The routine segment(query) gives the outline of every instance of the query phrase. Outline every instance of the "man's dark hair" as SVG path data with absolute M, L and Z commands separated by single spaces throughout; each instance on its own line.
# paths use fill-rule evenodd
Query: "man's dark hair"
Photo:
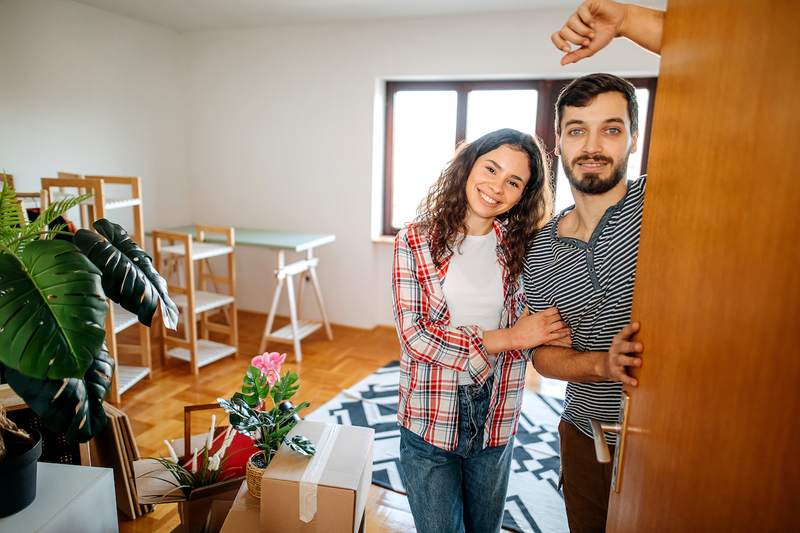
M 598 73 L 578 78 L 569 83 L 560 93 L 555 106 L 555 129 L 557 134 L 561 135 L 561 120 L 565 106 L 582 107 L 589 105 L 594 98 L 600 94 L 611 92 L 619 92 L 627 99 L 628 109 L 632 135 L 638 131 L 638 106 L 634 86 L 629 82 L 612 74 Z

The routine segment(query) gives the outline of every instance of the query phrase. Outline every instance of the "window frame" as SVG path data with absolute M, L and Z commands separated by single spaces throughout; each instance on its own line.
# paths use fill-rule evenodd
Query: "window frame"
M 554 124 L 555 120 L 555 103 L 562 88 L 575 78 L 555 79 L 464 80 L 452 81 L 385 81 L 384 151 L 383 172 L 382 235 L 394 236 L 400 229 L 392 226 L 392 207 L 393 125 L 394 97 L 398 91 L 423 91 L 440 90 L 455 91 L 457 95 L 457 112 L 453 149 L 466 138 L 467 109 L 467 95 L 472 90 L 537 90 L 537 105 L 536 122 L 534 130 L 543 143 L 554 164 L 551 170 L 550 180 L 555 193 L 558 158 L 554 156 L 555 140 Z M 625 78 L 638 89 L 643 88 L 650 91 L 647 113 L 647 120 L 642 157 L 642 173 L 646 173 L 651 132 L 652 118 L 658 77 Z

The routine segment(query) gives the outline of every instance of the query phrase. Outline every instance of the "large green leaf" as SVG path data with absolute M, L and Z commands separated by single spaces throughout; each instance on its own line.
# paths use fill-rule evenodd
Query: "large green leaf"
M 244 399 L 249 406 L 254 407 L 258 406 L 269 394 L 270 386 L 266 376 L 256 367 L 250 365 L 247 370 L 243 379 L 242 393 Z
M 289 439 L 284 440 L 288 447 L 296 452 L 306 456 L 311 456 L 316 453 L 316 449 L 312 441 L 305 437 L 300 435 L 296 435 Z
M 107 421 L 102 401 L 110 387 L 114 364 L 103 344 L 83 377 L 54 380 L 39 380 L 28 377 L 7 367 L 5 377 L 12 388 L 42 420 L 45 427 L 57 433 L 65 433 L 68 442 L 86 442 L 103 429 Z
M 0 360 L 5 366 L 37 379 L 57 379 L 83 376 L 102 345 L 105 336 L 104 323 L 107 306 L 101 284 L 100 273 L 74 245 L 66 241 L 44 240 L 30 242 L 19 257 L 4 249 L 0 249 L 0 348 Z
M 152 264 L 152 260 L 130 237 L 122 227 L 105 219 L 101 219 L 92 224 L 99 234 L 81 229 L 75 234 L 74 243 L 102 272 L 103 289 L 108 297 L 132 313 L 136 313 L 141 323 L 150 326 L 156 310 L 160 305 L 165 326 L 170 329 L 176 329 L 179 314 L 176 306 L 168 295 L 166 282 L 159 274 Z
M 232 427 L 241 433 L 255 439 L 256 431 L 261 424 L 259 418 L 259 412 L 250 407 L 245 400 L 243 394 L 236 392 L 233 396 L 230 401 L 220 398 L 217 399 L 218 404 L 229 414 L 229 421 Z
M 296 383 L 300 377 L 294 372 L 289 371 L 280 379 L 275 383 L 270 392 L 272 396 L 273 401 L 276 405 L 281 403 L 282 401 L 291 399 L 298 390 L 300 385 Z

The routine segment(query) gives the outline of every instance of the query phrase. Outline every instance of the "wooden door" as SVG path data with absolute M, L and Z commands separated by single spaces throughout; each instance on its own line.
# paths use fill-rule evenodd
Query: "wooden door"
M 633 315 L 643 325 L 639 337 L 645 347 L 644 364 L 638 373 L 640 387 L 630 392 L 629 428 L 621 464 L 619 493 L 611 493 L 608 531 L 762 532 L 795 529 L 800 519 L 800 243 L 800 4 L 794 0 L 708 1 L 669 0 L 656 105 Z

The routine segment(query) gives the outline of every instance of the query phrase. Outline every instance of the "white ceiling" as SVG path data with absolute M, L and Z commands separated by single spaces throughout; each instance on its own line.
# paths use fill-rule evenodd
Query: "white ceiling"
M 317 23 L 335 21 L 474 14 L 532 10 L 545 8 L 577 6 L 581 0 L 75 0 L 81 3 L 121 15 L 167 27 L 182 32 L 292 24 Z

